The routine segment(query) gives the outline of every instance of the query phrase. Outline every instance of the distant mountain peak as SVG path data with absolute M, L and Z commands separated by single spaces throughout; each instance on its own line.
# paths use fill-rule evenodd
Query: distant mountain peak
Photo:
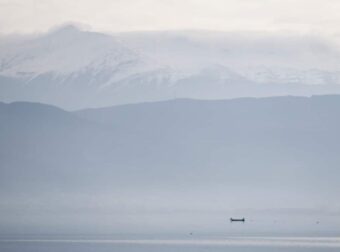
M 57 27 L 54 29 L 50 30 L 50 32 L 46 34 L 49 37 L 56 37 L 60 38 L 71 37 L 75 37 L 86 33 L 86 31 L 79 26 L 78 26 L 71 24 L 67 24 L 69 25 L 65 25 Z
M 51 30 L 50 33 L 54 34 L 59 33 L 71 33 L 80 32 L 82 31 L 79 26 L 77 26 L 73 24 L 69 24 L 65 25 L 59 26 Z

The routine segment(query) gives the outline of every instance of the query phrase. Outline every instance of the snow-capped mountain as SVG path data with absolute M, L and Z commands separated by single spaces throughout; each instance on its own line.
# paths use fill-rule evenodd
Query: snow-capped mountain
M 340 56 L 336 46 L 326 41 L 311 37 L 284 36 L 253 34 L 248 35 L 212 32 L 157 32 L 135 33 L 105 34 L 80 30 L 73 26 L 66 26 L 45 34 L 6 41 L 0 42 L 0 99 L 7 102 L 17 100 L 35 101 L 48 103 L 71 109 L 180 98 L 218 99 L 244 96 L 305 95 L 332 93 L 340 93 Z
M 95 77 L 101 75 L 102 78 L 107 74 L 106 80 L 100 80 L 98 84 L 108 81 L 114 76 L 117 80 L 124 77 L 127 68 L 130 76 L 134 71 L 138 72 L 142 69 L 145 69 L 146 65 L 138 54 L 127 48 L 121 43 L 115 40 L 113 37 L 97 33 L 85 32 L 78 30 L 74 27 L 68 26 L 50 33 L 44 36 L 33 39 L 17 44 L 4 46 L 1 50 L 1 66 L 0 71 L 3 76 L 18 78 L 29 82 L 43 75 L 50 75 L 64 80 L 70 78 L 75 78 L 84 74 L 91 73 Z

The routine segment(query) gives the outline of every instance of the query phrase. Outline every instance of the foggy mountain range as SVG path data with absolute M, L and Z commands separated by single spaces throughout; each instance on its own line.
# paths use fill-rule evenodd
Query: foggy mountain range
M 5 102 L 26 101 L 48 103 L 67 109 L 76 109 L 182 98 L 209 99 L 221 99 L 241 97 L 259 97 L 289 95 L 309 96 L 315 94 L 331 94 L 340 93 L 340 55 L 337 45 L 318 37 L 287 34 L 245 33 L 195 31 L 139 32 L 104 34 L 96 32 L 83 31 L 73 26 L 65 26 L 44 34 L 34 36 L 0 37 L 0 99 Z
M 55 232 L 77 228 L 82 232 L 88 228 L 94 232 L 117 231 L 124 232 L 128 230 L 136 232 L 158 228 L 210 228 L 215 224 L 223 229 L 227 211 L 238 209 L 249 209 L 248 214 L 258 211 L 270 216 L 264 209 L 279 209 L 284 212 L 294 208 L 303 213 L 305 219 L 311 210 L 321 220 L 325 216 L 339 215 L 340 206 L 338 202 L 339 188 L 340 110 L 340 95 L 306 97 L 245 98 L 228 100 L 207 101 L 184 99 L 81 110 L 69 112 L 50 105 L 22 102 L 0 103 L 0 146 L 1 174 L 0 179 L 1 209 L 1 232 L 45 232 L 52 227 Z M 329 230 L 340 224 L 334 219 L 326 224 Z M 294 219 L 294 226 L 298 225 L 299 219 Z M 310 228 L 304 224 L 302 228 Z

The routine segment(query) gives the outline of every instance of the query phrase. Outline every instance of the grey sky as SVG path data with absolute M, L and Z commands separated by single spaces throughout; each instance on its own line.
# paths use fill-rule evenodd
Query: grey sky
M 203 29 L 235 31 L 290 31 L 302 33 L 308 33 L 332 35 L 337 35 L 340 24 L 340 1 L 336 0 L 204 0 L 72 0 L 0 0 L 0 33 L 40 32 L 47 30 L 51 27 L 65 23 L 72 22 L 88 25 L 94 30 L 107 31 L 157 30 L 172 29 Z

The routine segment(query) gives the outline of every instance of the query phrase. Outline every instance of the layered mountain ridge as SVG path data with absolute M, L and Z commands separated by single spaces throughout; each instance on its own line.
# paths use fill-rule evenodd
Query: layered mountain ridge
M 181 232 L 193 229 L 198 232 L 220 231 L 225 235 L 229 215 L 244 215 L 258 224 L 247 226 L 247 232 L 260 231 L 270 234 L 290 231 L 315 234 L 331 232 L 338 234 L 340 207 L 338 200 L 340 189 L 338 181 L 339 175 L 340 122 L 339 118 L 340 96 L 328 96 L 257 98 L 211 101 L 183 99 L 91 109 L 69 112 L 50 105 L 22 102 L 0 103 L 0 169 L 1 222 L 0 233 L 36 233 L 40 231 L 65 233 L 70 231 L 83 234 L 84 230 L 95 232 L 141 232 L 160 229 Z

